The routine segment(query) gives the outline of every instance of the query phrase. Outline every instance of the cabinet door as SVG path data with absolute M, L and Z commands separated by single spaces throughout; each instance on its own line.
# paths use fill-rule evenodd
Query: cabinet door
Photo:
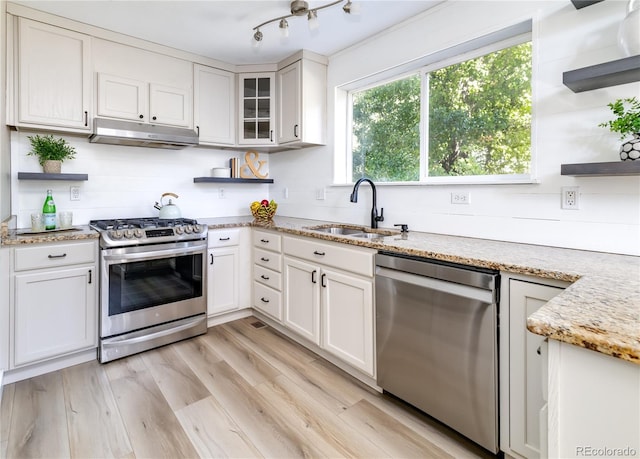
M 68 353 L 97 346 L 97 339 L 96 266 L 90 266 L 26 274 L 15 274 L 14 331 L 14 365 L 18 366 L 62 355 Z
M 208 272 L 207 306 L 209 316 L 238 309 L 239 250 L 238 247 L 228 247 L 224 248 L 209 249 L 208 256 L 209 267 Z
M 322 347 L 354 367 L 373 377 L 375 376 L 374 365 L 373 280 L 352 276 L 338 271 L 323 269 L 320 281 L 322 294 L 323 336 Z
M 148 110 L 148 89 L 147 84 L 143 81 L 105 74 L 102 73 L 98 75 L 98 100 L 97 115 L 101 116 L 145 122 L 149 121 Z
M 283 322 L 285 326 L 316 344 L 320 344 L 320 291 L 319 287 L 320 269 L 316 266 L 293 258 L 285 257 L 284 266 L 284 313 Z
M 55 127 L 70 128 L 74 131 L 90 131 L 88 116 L 90 111 L 91 89 L 90 46 L 91 41 L 89 36 L 19 17 L 18 84 L 18 123 L 42 125 Z
M 274 97 L 275 91 L 275 73 L 261 73 L 259 74 L 242 74 L 239 78 L 239 144 L 250 145 L 275 145 L 275 135 L 274 131 L 275 119 Z
M 236 116 L 235 111 L 235 77 L 233 73 L 218 69 L 203 66 L 196 64 L 194 68 L 194 123 L 199 134 L 199 140 L 201 144 L 216 144 L 233 145 L 235 141 Z
M 277 77 L 278 109 L 278 144 L 286 143 L 300 140 L 302 127 L 300 114 L 301 106 L 301 63 L 298 61 L 286 67 L 278 72 Z
M 191 93 L 189 89 L 172 87 L 156 84 L 150 84 L 149 89 L 150 93 L 149 97 L 150 101 L 149 108 L 150 123 L 155 124 L 160 124 L 183 127 L 192 127 L 192 110 Z
M 543 362 L 538 350 L 542 345 L 545 337 L 528 332 L 526 325 L 527 318 L 553 297 L 559 294 L 564 289 L 513 279 L 509 280 L 509 361 L 510 445 L 511 449 L 526 458 L 540 458 L 540 419 L 539 414 L 544 405 L 542 381 Z

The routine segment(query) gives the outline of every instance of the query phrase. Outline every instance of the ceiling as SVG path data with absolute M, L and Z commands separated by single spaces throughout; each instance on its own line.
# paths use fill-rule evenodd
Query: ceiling
M 260 47 L 253 47 L 253 28 L 266 20 L 290 14 L 290 0 L 229 0 L 225 1 L 195 0 L 20 0 L 14 2 L 78 21 L 233 64 L 250 64 L 275 63 L 301 49 L 306 49 L 328 56 L 365 39 L 437 5 L 442 0 L 352 0 L 354 4 L 359 4 L 360 12 L 356 15 L 344 14 L 342 4 L 318 11 L 319 28 L 311 33 L 306 16 L 288 18 L 290 33 L 287 39 L 282 38 L 277 22 L 261 27 L 264 37 Z M 331 2 L 309 0 L 309 9 Z

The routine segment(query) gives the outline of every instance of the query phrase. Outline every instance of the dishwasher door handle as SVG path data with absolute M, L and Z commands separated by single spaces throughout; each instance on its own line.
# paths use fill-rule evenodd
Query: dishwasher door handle
M 376 277 L 384 277 L 429 289 L 454 295 L 468 298 L 488 303 L 494 303 L 496 300 L 494 291 L 492 291 L 466 285 L 458 284 L 442 280 L 377 266 L 375 271 Z

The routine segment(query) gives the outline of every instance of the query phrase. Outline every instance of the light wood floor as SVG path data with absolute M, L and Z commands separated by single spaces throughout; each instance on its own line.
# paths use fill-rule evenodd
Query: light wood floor
M 206 335 L 102 365 L 97 362 L 91 362 L 5 386 L 0 415 L 0 451 L 5 457 L 88 458 L 106 457 L 125 458 L 237 457 L 248 458 L 346 457 L 445 458 L 493 457 L 430 418 L 385 395 L 373 391 L 316 355 L 283 337 L 269 327 L 255 328 L 256 318 L 248 318 L 210 328 Z

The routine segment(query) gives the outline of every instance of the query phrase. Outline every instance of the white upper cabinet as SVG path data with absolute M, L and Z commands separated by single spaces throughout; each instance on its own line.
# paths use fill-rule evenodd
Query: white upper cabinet
M 278 130 L 277 140 L 279 145 L 288 144 L 301 146 L 310 145 L 322 145 L 326 143 L 326 65 L 309 59 L 301 59 L 279 70 L 277 74 L 278 114 L 277 122 Z
M 149 119 L 148 112 L 148 92 L 147 85 L 141 81 L 105 74 L 98 74 L 98 89 L 97 116 L 118 118 L 139 121 L 144 121 Z
M 148 123 L 182 127 L 193 127 L 193 64 L 187 61 L 134 47 L 99 39 L 93 39 L 94 70 L 97 76 L 97 116 L 131 120 Z
M 91 130 L 89 121 L 92 86 L 90 62 L 91 50 L 91 37 L 82 34 L 23 18 L 18 18 L 17 47 L 14 46 L 16 71 L 13 75 L 16 88 L 13 113 L 8 113 L 9 123 L 20 126 L 49 127 L 53 129 L 74 132 Z
M 200 144 L 225 145 L 235 145 L 236 129 L 236 112 L 235 107 L 236 103 L 235 76 L 232 72 L 195 64 L 194 69 L 194 125 L 199 134 Z
M 242 145 L 271 146 L 276 144 L 275 127 L 275 72 L 239 74 L 239 130 L 238 143 Z

